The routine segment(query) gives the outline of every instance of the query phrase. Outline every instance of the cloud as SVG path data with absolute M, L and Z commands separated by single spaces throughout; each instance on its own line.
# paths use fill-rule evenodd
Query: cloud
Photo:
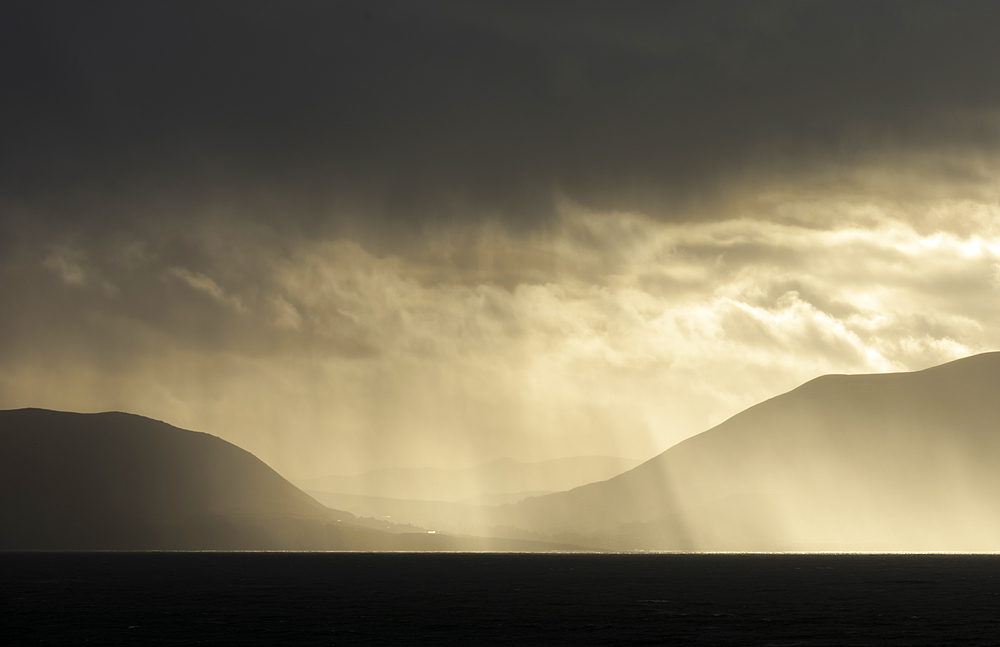
M 283 238 L 277 247 L 268 232 L 208 225 L 195 243 L 200 271 L 187 270 L 127 238 L 87 261 L 105 279 L 122 286 L 122 299 L 74 301 L 67 291 L 56 316 L 29 304 L 21 311 L 35 323 L 9 338 L 0 394 L 4 406 L 35 404 L 73 408 L 125 408 L 220 433 L 296 473 L 411 461 L 466 463 L 501 454 L 540 459 L 566 451 L 650 455 L 755 403 L 823 373 L 917 369 L 1000 345 L 1000 314 L 993 298 L 1000 255 L 1000 212 L 988 204 L 941 204 L 942 213 L 963 213 L 983 225 L 973 234 L 961 218 L 952 219 L 953 228 L 927 232 L 884 205 L 826 196 L 823 209 L 847 215 L 826 222 L 748 217 L 698 223 L 666 223 L 638 213 L 599 213 L 565 201 L 553 226 L 530 234 L 508 233 L 491 225 L 428 233 L 404 255 L 379 254 L 350 239 Z M 123 358 L 117 363 L 94 359 L 89 347 Z M 7 266 L 11 282 L 30 266 Z
M 1000 106 L 996 4 L 799 2 L 522 5 L 516 3 L 250 4 L 205 8 L 127 3 L 49 11 L 27 4 L 6 6 L 0 25 L 0 69 L 8 85 L 0 179 L 0 406 L 125 409 L 220 434 L 294 474 L 400 463 L 468 463 L 504 455 L 530 459 L 577 453 L 651 454 L 748 406 L 822 373 L 916 369 L 1000 345 L 997 290 L 1000 262 Z
M 87 281 L 87 274 L 81 264 L 84 256 L 81 252 L 64 248 L 56 248 L 43 260 L 43 265 L 52 272 L 66 285 L 79 286 L 85 285 Z
M 362 230 L 381 244 L 398 243 L 428 226 L 497 220 L 513 231 L 548 225 L 557 216 L 559 195 L 597 211 L 636 211 L 664 221 L 733 217 L 761 185 L 830 182 L 877 191 L 898 180 L 856 170 L 865 166 L 907 167 L 917 192 L 978 192 L 1000 141 L 996 84 L 1000 47 L 995 37 L 1000 11 L 993 2 L 887 4 L 833 1 L 740 4 L 710 2 L 553 4 L 465 3 L 292 3 L 279 8 L 256 2 L 214 8 L 116 3 L 84 8 L 69 2 L 55 12 L 24 3 L 5 8 L 0 56 L 11 99 L 3 104 L 4 148 L 0 158 L 0 191 L 10 204 L 32 207 L 45 221 L 99 230 L 139 228 L 150 219 L 199 217 L 208 202 L 237 210 L 241 218 L 350 237 Z
M 234 295 L 227 295 L 225 291 L 212 279 L 202 274 L 197 273 L 193 273 L 184 268 L 173 267 L 168 270 L 168 274 L 179 279 L 189 286 L 193 289 L 209 296 L 217 302 L 233 307 L 237 311 L 242 312 L 246 310 L 239 297 Z
M 273 322 L 276 327 L 289 330 L 301 330 L 302 318 L 298 310 L 281 296 L 274 297 L 273 303 L 276 314 Z

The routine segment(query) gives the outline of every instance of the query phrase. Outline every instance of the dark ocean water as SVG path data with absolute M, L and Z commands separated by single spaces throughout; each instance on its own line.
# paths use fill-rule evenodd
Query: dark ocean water
M 768 645 L 1000 645 L 1000 556 L 911 555 L 458 554 L 229 553 L 0 553 L 0 641 L 4 644 L 235 644 L 288 645 L 483 643 L 598 645 L 631 644 Z

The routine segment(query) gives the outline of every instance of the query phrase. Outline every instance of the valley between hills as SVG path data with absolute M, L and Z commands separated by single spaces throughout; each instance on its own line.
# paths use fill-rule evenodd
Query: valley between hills
M 0 549 L 10 550 L 629 551 L 943 551 L 976 552 L 1000 550 L 1000 483 L 994 476 L 1000 461 L 1000 353 L 986 353 L 911 373 L 823 376 L 754 406 L 644 462 L 607 456 L 572 457 L 538 464 L 504 459 L 473 468 L 448 470 L 387 470 L 290 482 L 247 451 L 218 438 L 127 413 L 84 414 L 33 409 L 0 411 Z

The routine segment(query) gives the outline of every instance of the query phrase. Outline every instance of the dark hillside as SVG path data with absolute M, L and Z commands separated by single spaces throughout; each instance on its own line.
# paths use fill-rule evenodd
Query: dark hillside
M 220 548 L 258 547 L 277 548 L 320 540 L 325 533 L 335 535 L 338 516 L 345 523 L 351 518 L 327 509 L 288 482 L 252 454 L 209 434 L 187 431 L 151 419 L 124 413 L 79 414 L 33 409 L 0 411 L 0 503 L 4 530 L 0 539 L 0 548 L 13 549 Z
M 554 546 L 537 543 L 410 533 L 394 534 L 364 527 L 351 514 L 324 507 L 248 452 L 209 434 L 187 431 L 151 419 L 124 413 L 77 414 L 34 409 L 0 411 L 0 550 L 148 550 L 152 549 L 217 550 L 480 550 L 493 548 L 508 550 L 553 550 Z

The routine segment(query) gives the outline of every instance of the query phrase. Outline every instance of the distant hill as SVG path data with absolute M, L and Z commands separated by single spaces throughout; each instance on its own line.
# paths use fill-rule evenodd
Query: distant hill
M 508 502 L 541 493 L 567 490 L 584 484 L 608 479 L 640 464 L 639 460 L 607 456 L 577 456 L 530 463 L 522 463 L 509 458 L 500 459 L 474 467 L 457 469 L 411 468 L 387 468 L 349 476 L 338 475 L 293 481 L 302 489 L 311 491 L 410 500 L 464 502 L 490 505 Z
M 530 542 L 412 533 L 389 533 L 366 527 L 349 513 L 328 509 L 277 474 L 253 455 L 212 435 L 179 429 L 158 421 L 123 413 L 78 414 L 32 409 L 0 411 L 0 550 L 178 549 L 405 550 L 549 550 L 562 547 Z
M 446 529 L 450 532 L 472 535 L 488 535 L 495 534 L 488 524 L 491 507 L 474 504 L 435 501 L 411 500 L 309 491 L 308 493 L 318 501 L 332 508 L 351 510 L 355 515 L 378 519 L 397 524 L 410 524 L 430 530 L 435 529 Z
M 634 469 L 612 479 L 500 507 L 495 521 L 561 538 L 611 548 L 703 550 L 1000 550 L 1000 353 L 986 353 L 914 373 L 824 376 L 744 411 L 712 429 L 679 444 Z

